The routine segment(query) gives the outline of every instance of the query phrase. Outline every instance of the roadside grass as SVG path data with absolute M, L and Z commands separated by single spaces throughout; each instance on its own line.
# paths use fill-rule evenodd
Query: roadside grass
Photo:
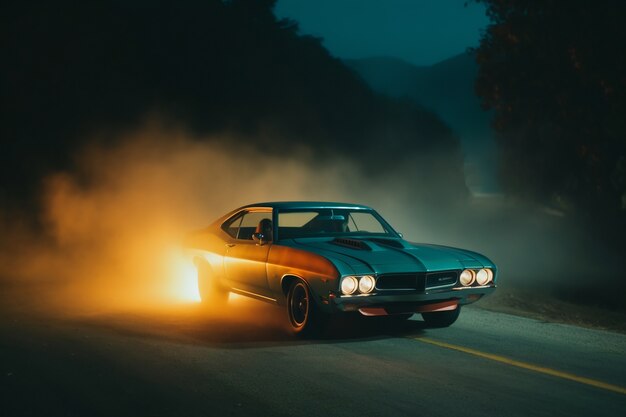
M 529 288 L 499 288 L 496 292 L 474 304 L 477 308 L 532 318 L 537 320 L 569 324 L 590 328 L 614 331 L 626 334 L 626 310 L 622 308 L 615 308 L 589 303 L 575 302 L 566 294 L 556 294 Z

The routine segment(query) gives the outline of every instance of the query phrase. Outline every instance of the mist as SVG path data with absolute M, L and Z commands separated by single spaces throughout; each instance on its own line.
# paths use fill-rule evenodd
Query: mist
M 286 157 L 269 155 L 261 152 L 232 134 L 198 137 L 180 128 L 167 128 L 152 121 L 135 130 L 113 138 L 96 134 L 73 158 L 72 168 L 47 175 L 42 182 L 39 227 L 28 226 L 33 223 L 15 214 L 3 214 L 6 231 L 2 238 L 2 258 L 0 274 L 4 283 L 38 285 L 47 291 L 33 303 L 40 305 L 49 304 L 66 310 L 85 309 L 133 308 L 164 303 L 191 302 L 198 300 L 195 278 L 181 250 L 181 239 L 192 230 L 204 227 L 225 213 L 239 206 L 255 202 L 283 200 L 318 200 L 360 202 L 397 211 L 393 197 L 407 192 L 393 192 L 408 186 L 387 176 L 372 180 L 358 165 L 339 157 L 322 159 L 304 147 Z
M 96 135 L 73 158 L 72 168 L 54 173 L 44 178 L 42 185 L 39 227 L 15 214 L 4 213 L 0 275 L 4 284 L 43 288 L 43 296 L 24 301 L 66 312 L 140 308 L 192 302 L 198 299 L 194 272 L 183 255 L 180 244 L 185 234 L 208 225 L 219 216 L 242 205 L 264 201 L 307 200 L 356 202 L 373 206 L 409 241 L 457 246 L 481 252 L 494 260 L 499 267 L 500 286 L 531 286 L 546 291 L 559 286 L 570 288 L 585 282 L 585 278 L 599 272 L 598 263 L 588 263 L 589 257 L 599 255 L 575 227 L 558 215 L 502 198 L 460 200 L 457 206 L 439 207 L 427 198 L 422 201 L 419 180 L 398 174 L 382 176 L 365 175 L 361 166 L 343 158 L 320 158 L 305 148 L 286 156 L 268 155 L 246 145 L 235 136 L 226 134 L 199 138 L 181 127 L 173 128 L 150 122 L 111 141 Z M 608 259 L 600 264 L 608 271 L 613 267 Z M 422 178 L 432 187 L 437 178 Z

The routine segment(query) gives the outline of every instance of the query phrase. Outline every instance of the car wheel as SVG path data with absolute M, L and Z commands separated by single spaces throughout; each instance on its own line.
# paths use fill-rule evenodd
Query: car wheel
M 205 262 L 200 262 L 197 264 L 198 276 L 198 289 L 202 305 L 212 307 L 224 305 L 228 298 L 228 292 L 221 286 L 219 282 L 212 273 L 210 266 Z
M 457 306 L 455 310 L 435 312 L 421 313 L 424 320 L 428 327 L 436 328 L 447 327 L 451 325 L 456 321 L 460 314 L 461 306 Z
M 287 296 L 287 308 L 289 323 L 293 332 L 298 335 L 307 336 L 316 335 L 320 333 L 326 320 L 323 320 L 324 317 L 317 307 L 309 289 L 305 282 L 301 280 L 296 280 L 291 283 Z

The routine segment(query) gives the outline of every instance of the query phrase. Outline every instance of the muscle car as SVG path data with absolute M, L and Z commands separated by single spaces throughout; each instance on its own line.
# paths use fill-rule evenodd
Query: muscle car
M 307 334 L 315 332 L 337 314 L 357 312 L 364 316 L 385 316 L 387 320 L 404 320 L 419 312 L 428 327 L 448 327 L 459 317 L 461 306 L 472 303 L 496 290 L 497 266 L 484 255 L 458 248 L 409 242 L 370 207 L 353 204 L 321 202 L 270 202 L 243 206 L 225 215 L 206 228 L 189 234 L 184 247 L 198 269 L 198 288 L 203 303 L 218 305 L 227 301 L 229 291 L 286 307 L 289 325 L 295 334 Z

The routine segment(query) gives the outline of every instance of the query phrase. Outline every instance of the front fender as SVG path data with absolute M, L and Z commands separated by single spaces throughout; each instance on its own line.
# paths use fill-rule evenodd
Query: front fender
M 328 303 L 327 297 L 331 290 L 338 288 L 339 271 L 333 262 L 322 256 L 307 251 L 274 244 L 270 250 L 267 265 L 267 273 L 270 289 L 275 295 L 278 304 L 284 305 L 286 301 L 286 295 L 284 291 L 283 282 L 287 277 L 296 277 L 305 281 L 309 287 L 316 303 L 322 308 Z

